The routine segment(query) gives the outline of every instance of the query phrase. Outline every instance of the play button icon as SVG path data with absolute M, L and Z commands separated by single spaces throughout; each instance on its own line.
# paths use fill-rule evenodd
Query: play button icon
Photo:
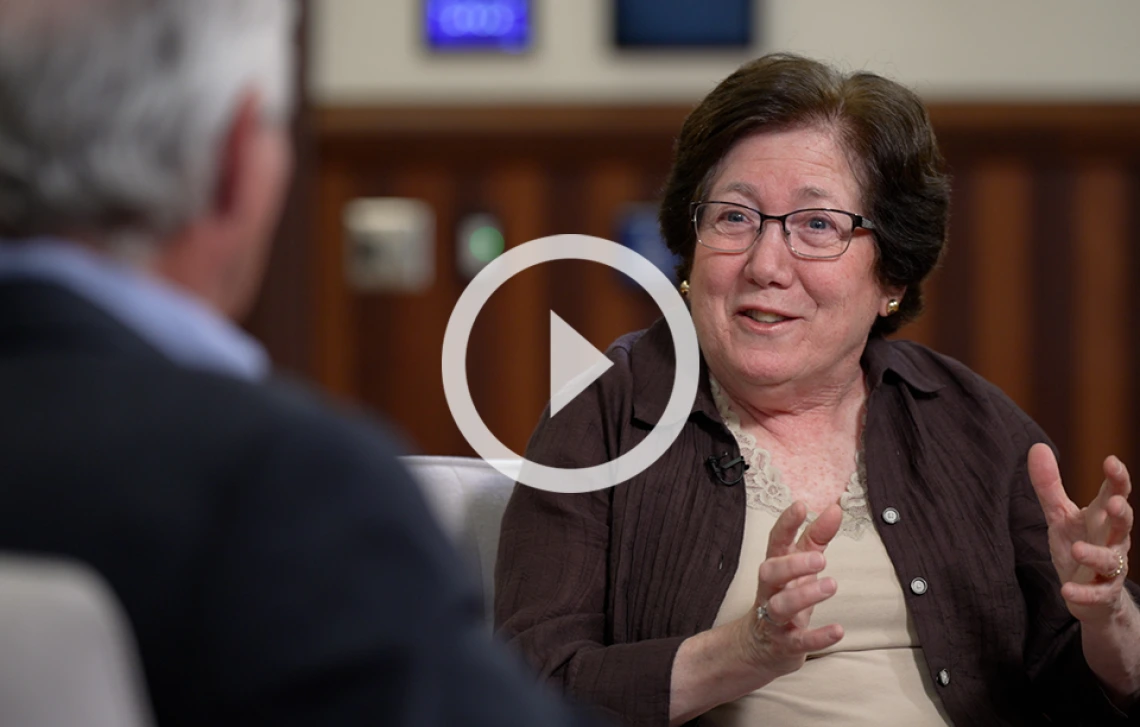
M 442 371 L 445 397 L 458 428 L 479 456 L 501 472 L 526 485 L 554 492 L 579 493 L 594 491 L 617 485 L 644 471 L 670 447 L 689 417 L 698 387 L 699 353 L 695 330 L 686 305 L 670 281 L 650 261 L 630 249 L 604 239 L 581 235 L 559 235 L 535 240 L 513 248 L 490 263 L 468 284 L 454 307 L 445 332 L 442 350 Z M 489 429 L 474 407 L 466 376 L 467 347 L 477 315 L 496 290 L 515 275 L 535 265 L 562 259 L 584 260 L 607 265 L 627 275 L 648 292 L 664 316 L 672 337 L 676 368 L 671 395 L 659 420 L 644 439 L 609 462 L 585 468 L 557 468 L 524 459 L 504 445 Z M 551 390 L 550 417 L 554 416 L 609 369 L 613 363 L 555 313 L 550 312 Z
M 614 364 L 608 358 L 555 313 L 550 311 L 550 412 L 551 418 Z

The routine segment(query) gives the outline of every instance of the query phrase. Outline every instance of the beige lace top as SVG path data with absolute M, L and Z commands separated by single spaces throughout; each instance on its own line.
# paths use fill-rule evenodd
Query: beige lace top
M 778 516 L 794 501 L 790 487 L 784 483 L 780 472 L 773 463 L 770 452 L 759 446 L 755 437 L 744 430 L 738 415 L 730 406 L 719 384 L 710 377 L 710 387 L 719 412 L 737 441 L 748 468 L 744 473 L 747 507 L 763 509 Z M 847 487 L 839 501 L 843 514 L 840 534 L 858 540 L 873 526 L 866 495 L 866 473 L 861 449 L 857 452 Z M 815 517 L 816 513 L 810 513 L 809 521 Z
M 846 634 L 839 643 L 823 652 L 811 654 L 803 667 L 738 700 L 713 709 L 702 718 L 702 724 L 724 727 L 780 726 L 817 727 L 838 725 L 862 727 L 946 727 L 951 724 L 937 696 L 915 629 L 907 611 L 901 585 L 870 516 L 866 494 L 866 477 L 861 455 L 856 457 L 848 486 L 840 500 L 844 515 L 840 534 L 825 551 L 829 563 L 823 574 L 838 582 L 838 592 L 813 610 L 812 624 L 841 623 Z M 791 488 L 784 482 L 769 453 L 757 444 L 756 439 L 742 430 L 741 423 L 714 381 L 711 387 L 720 412 L 750 466 L 745 475 L 748 508 L 739 566 L 713 623 L 717 626 L 740 617 L 754 606 L 758 569 L 766 555 L 767 537 L 778 516 L 793 500 Z

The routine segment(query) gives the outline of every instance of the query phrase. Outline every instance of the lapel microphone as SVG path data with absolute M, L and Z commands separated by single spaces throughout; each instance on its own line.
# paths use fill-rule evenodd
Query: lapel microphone
M 726 452 L 719 457 L 714 455 L 707 458 L 707 463 L 718 481 L 727 486 L 733 486 L 741 481 L 749 467 L 741 455 L 729 460 L 730 452 Z M 727 472 L 739 466 L 739 472 L 735 473 Z

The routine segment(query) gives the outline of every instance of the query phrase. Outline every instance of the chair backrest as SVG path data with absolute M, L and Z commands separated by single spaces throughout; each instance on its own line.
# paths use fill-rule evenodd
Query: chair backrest
M 5 553 L 0 556 L 0 724 L 9 727 L 140 727 L 151 724 L 150 711 L 146 704 L 133 638 L 117 602 L 100 577 L 80 563 Z
M 489 629 L 490 616 L 493 612 L 494 574 L 502 516 L 514 486 L 514 480 L 480 459 L 457 457 L 409 456 L 402 459 L 422 486 L 428 500 L 445 530 L 450 534 L 459 550 L 465 554 L 482 582 Z M 504 467 L 518 469 L 518 463 L 503 462 Z

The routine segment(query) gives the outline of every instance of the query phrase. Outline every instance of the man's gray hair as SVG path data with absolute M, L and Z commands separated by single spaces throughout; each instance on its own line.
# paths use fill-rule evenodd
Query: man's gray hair
M 205 210 L 217 188 L 217 164 L 225 131 L 245 90 L 256 90 L 272 121 L 284 123 L 291 111 L 293 0 L 0 0 L 0 238 L 22 238 L 43 235 L 125 236 L 160 237 L 176 231 Z

